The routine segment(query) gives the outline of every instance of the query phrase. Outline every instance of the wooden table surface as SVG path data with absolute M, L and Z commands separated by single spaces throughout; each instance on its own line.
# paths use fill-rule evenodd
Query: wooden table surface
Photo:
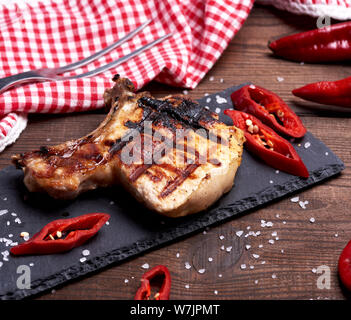
M 213 93 L 234 85 L 249 81 L 278 93 L 301 117 L 307 129 L 332 149 L 345 164 L 346 168 L 342 174 L 298 194 L 300 199 L 309 202 L 305 210 L 287 198 L 268 205 L 256 211 L 211 228 L 205 234 L 201 232 L 174 243 L 111 266 L 84 278 L 74 281 L 38 297 L 42 299 L 132 299 L 139 285 L 139 279 L 144 271 L 141 267 L 144 263 L 168 265 L 172 275 L 171 299 L 345 299 L 348 295 L 341 289 L 337 274 L 337 263 L 340 252 L 351 237 L 350 201 L 351 183 L 351 123 L 350 114 L 331 113 L 310 110 L 311 103 L 302 103 L 290 93 L 292 89 L 310 82 L 341 79 L 349 75 L 349 66 L 344 64 L 322 65 L 303 65 L 273 58 L 267 48 L 267 40 L 283 35 L 315 28 L 317 19 L 290 14 L 267 7 L 257 6 L 216 64 L 195 90 L 188 92 L 191 98 L 200 98 L 206 93 Z M 0 168 L 9 165 L 12 154 L 31 150 L 42 145 L 52 145 L 84 135 L 95 128 L 105 116 L 101 112 L 96 114 L 42 115 L 30 116 L 29 125 L 15 144 L 5 150 L 0 156 Z M 172 93 L 181 93 L 182 90 L 151 82 L 146 89 L 157 97 Z M 248 229 L 262 232 L 258 237 L 237 237 L 234 232 Z M 330 269 L 330 288 L 318 288 L 318 279 L 322 274 L 327 276 Z M 261 227 L 261 220 L 274 222 L 273 228 Z M 220 250 L 221 245 L 234 247 L 230 253 Z M 239 250 L 243 242 L 252 246 L 249 250 Z M 201 266 L 206 268 L 206 272 L 200 275 L 197 271 Z M 185 261 L 193 265 L 190 270 L 185 269 Z M 279 237 L 273 245 L 267 241 Z M 239 267 L 243 264 L 248 265 L 244 271 Z M 256 259 L 251 254 L 258 254 L 260 258 Z M 310 222 L 311 217 L 315 217 L 315 223 Z M 282 77 L 285 81 L 278 81 L 277 77 Z M 224 240 L 219 239 L 220 235 L 225 236 Z M 208 261 L 209 256 L 213 258 L 212 262 Z

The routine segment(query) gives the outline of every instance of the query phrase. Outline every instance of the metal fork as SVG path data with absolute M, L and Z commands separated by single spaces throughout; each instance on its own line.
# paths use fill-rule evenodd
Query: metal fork
M 59 81 L 71 79 L 76 79 L 84 77 L 91 77 L 118 65 L 128 60 L 142 52 L 150 48 L 168 38 L 173 34 L 171 33 L 163 36 L 153 41 L 122 57 L 117 60 L 95 69 L 81 74 L 70 76 L 60 76 L 58 75 L 88 64 L 121 45 L 138 33 L 149 24 L 153 20 L 149 20 L 116 42 L 96 53 L 86 58 L 71 64 L 62 67 L 54 68 L 43 68 L 29 71 L 10 76 L 0 79 L 0 94 L 11 87 L 22 83 L 36 81 Z

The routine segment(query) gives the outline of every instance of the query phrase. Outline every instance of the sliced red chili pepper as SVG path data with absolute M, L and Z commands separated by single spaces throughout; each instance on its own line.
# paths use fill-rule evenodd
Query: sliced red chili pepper
M 328 105 L 332 105 L 344 107 L 351 107 L 351 77 L 349 77 L 344 79 L 336 81 L 325 81 L 313 83 L 304 86 L 293 90 L 292 93 L 296 96 L 306 100 Z
M 11 248 L 10 251 L 13 255 L 44 254 L 58 253 L 71 250 L 73 248 L 81 245 L 89 239 L 94 236 L 110 217 L 110 215 L 105 213 L 90 213 L 73 218 L 56 220 L 49 223 L 39 232 L 35 234 L 32 238 L 25 242 Z
M 246 140 L 245 145 L 248 150 L 259 157 L 269 165 L 282 171 L 295 175 L 307 178 L 309 174 L 303 162 L 291 144 L 286 140 L 280 136 L 273 130 L 261 122 L 253 116 L 243 112 L 228 109 L 223 112 L 233 120 L 233 124 L 244 131 Z
M 280 38 L 281 39 L 269 43 L 269 48 L 278 56 L 294 61 L 314 63 L 349 60 L 351 56 L 351 40 L 350 36 L 351 32 L 351 22 L 346 22 L 324 27 Z
M 144 274 L 141 279 L 141 286 L 137 291 L 134 300 L 149 300 L 151 293 L 151 286 L 150 281 L 159 275 L 164 277 L 162 285 L 158 293 L 154 296 L 156 300 L 169 300 L 170 291 L 171 287 L 171 277 L 168 268 L 162 265 L 158 265 Z
M 351 242 L 350 240 L 343 250 L 339 258 L 338 266 L 338 270 L 340 279 L 344 285 L 348 290 L 351 290 Z
M 303 125 L 300 119 L 280 97 L 274 93 L 264 88 L 253 85 L 247 85 L 232 93 L 231 96 L 232 101 L 236 109 L 253 115 L 270 127 L 281 133 L 292 137 L 299 138 L 304 136 L 307 130 Z

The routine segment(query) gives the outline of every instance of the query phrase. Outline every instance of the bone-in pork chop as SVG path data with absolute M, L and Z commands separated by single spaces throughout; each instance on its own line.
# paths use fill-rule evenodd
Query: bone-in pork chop
M 77 197 L 80 193 L 100 187 L 122 184 L 136 199 L 152 210 L 169 217 L 178 217 L 204 210 L 232 188 L 235 175 L 241 161 L 244 138 L 242 131 L 234 126 L 228 126 L 218 120 L 218 115 L 183 96 L 169 96 L 159 100 L 153 98 L 148 92 L 134 93 L 134 85 L 127 79 L 114 76 L 115 86 L 106 91 L 104 97 L 106 103 L 111 109 L 107 116 L 96 130 L 82 138 L 51 147 L 42 147 L 38 150 L 13 156 L 13 162 L 24 171 L 24 182 L 30 192 L 47 192 L 50 196 L 60 199 L 71 199 Z M 120 195 L 116 194 L 116 202 Z

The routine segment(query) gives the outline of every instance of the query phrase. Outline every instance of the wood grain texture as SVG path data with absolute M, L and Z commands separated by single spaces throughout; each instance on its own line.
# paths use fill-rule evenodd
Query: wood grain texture
M 255 7 L 247 21 L 217 63 L 195 90 L 189 92 L 189 97 L 200 98 L 205 94 L 220 91 L 230 86 L 250 81 L 276 92 L 298 112 L 307 128 L 327 145 L 344 161 L 346 168 L 342 174 L 324 183 L 299 193 L 300 199 L 310 201 L 305 210 L 288 198 L 281 200 L 250 213 L 186 238 L 180 241 L 147 253 L 70 283 L 38 297 L 42 299 L 132 299 L 139 285 L 139 280 L 144 270 L 140 267 L 147 262 L 151 267 L 157 264 L 166 264 L 172 273 L 172 286 L 171 299 L 344 299 L 349 296 L 341 289 L 337 274 L 337 260 L 341 251 L 351 237 L 350 201 L 351 183 L 351 122 L 350 115 L 311 110 L 312 104 L 302 103 L 291 94 L 291 90 L 306 83 L 322 80 L 335 80 L 348 76 L 350 67 L 346 64 L 318 65 L 306 65 L 280 60 L 271 56 L 267 47 L 267 41 L 289 33 L 315 28 L 316 19 L 295 15 L 264 7 Z M 82 136 L 95 128 L 105 116 L 101 113 L 65 115 L 31 115 L 28 127 L 17 142 L 0 154 L 0 168 L 8 165 L 12 154 L 30 150 L 42 145 L 51 145 Z M 328 266 L 331 272 L 331 289 L 318 289 L 317 280 L 320 275 L 311 271 L 323 265 Z M 183 91 L 153 82 L 145 88 L 157 97 Z M 272 221 L 273 227 L 261 227 L 261 220 Z M 244 236 L 249 231 L 261 231 L 260 236 Z M 185 261 L 193 265 L 190 270 L 185 269 Z M 245 232 L 240 238 L 235 233 L 241 230 Z M 205 274 L 197 273 L 200 268 L 206 268 Z M 277 76 L 285 78 L 282 82 L 277 81 Z M 315 217 L 315 223 L 310 222 L 311 217 Z M 246 269 L 241 269 L 241 264 L 246 264 Z M 270 238 L 274 240 L 274 244 L 269 243 Z M 220 241 L 220 234 L 225 238 Z M 246 245 L 252 246 L 247 251 Z M 260 255 L 256 259 L 253 254 Z M 189 289 L 184 288 L 188 283 Z

